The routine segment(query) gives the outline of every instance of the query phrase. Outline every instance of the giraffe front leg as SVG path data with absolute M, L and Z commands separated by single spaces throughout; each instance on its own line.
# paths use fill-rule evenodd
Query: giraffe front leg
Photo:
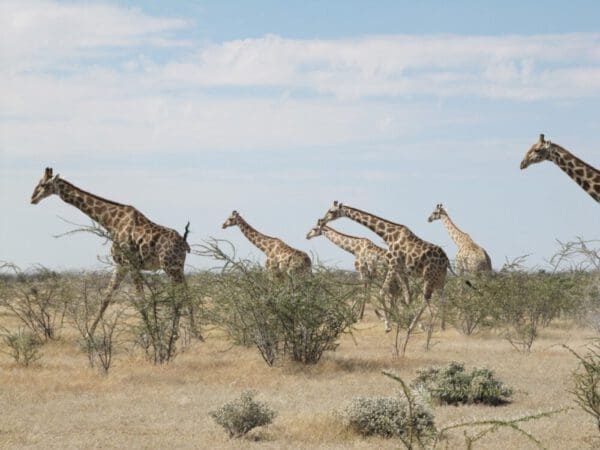
M 93 337 L 96 328 L 98 324 L 102 318 L 105 311 L 109 305 L 115 292 L 119 287 L 128 270 L 121 266 L 116 266 L 113 271 L 109 285 L 109 289 L 107 294 L 101 303 L 100 308 L 98 314 L 96 318 L 90 327 L 88 331 L 88 336 Z
M 357 259 L 355 262 L 355 268 L 359 275 L 360 280 L 363 282 L 363 286 L 364 290 L 363 293 L 363 297 L 360 302 L 359 311 L 359 320 L 363 320 L 364 316 L 365 307 L 370 295 L 370 290 L 368 290 L 369 285 L 368 278 L 368 268 L 366 264 L 362 262 Z

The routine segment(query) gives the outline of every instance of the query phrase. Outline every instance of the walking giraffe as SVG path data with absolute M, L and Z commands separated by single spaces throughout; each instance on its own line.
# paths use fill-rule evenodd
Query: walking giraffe
M 388 262 L 388 268 L 382 290 L 389 292 L 389 286 L 396 273 L 403 272 L 423 279 L 423 286 L 424 304 L 412 321 L 407 332 L 407 337 L 418 321 L 425 308 L 429 305 L 433 294 L 438 291 L 442 298 L 446 274 L 449 267 L 449 261 L 444 251 L 438 246 L 423 240 L 418 237 L 406 226 L 392 222 L 358 209 L 344 205 L 335 201 L 332 207 L 328 210 L 323 218 L 324 224 L 342 217 L 346 217 L 365 226 L 380 236 L 388 244 L 388 251 L 386 255 Z M 404 351 L 407 342 L 405 340 Z
M 259 232 L 247 223 L 235 209 L 222 226 L 223 229 L 237 225 L 248 240 L 252 243 L 267 256 L 266 265 L 266 269 L 276 277 L 280 277 L 285 274 L 291 275 L 306 274 L 310 273 L 312 264 L 309 256 L 304 252 L 290 246 L 278 238 L 268 236 Z
M 520 165 L 522 170 L 533 164 L 539 163 L 545 160 L 552 161 L 572 179 L 596 201 L 600 203 L 600 171 L 580 159 L 562 147 L 548 140 L 544 140 L 544 134 L 540 134 L 538 141 L 528 150 Z
M 53 168 L 46 168 L 43 176 L 34 190 L 31 199 L 31 204 L 37 204 L 43 199 L 55 193 L 65 202 L 74 206 L 104 228 L 112 240 L 111 255 L 116 265 L 111 278 L 109 292 L 101 305 L 98 316 L 90 329 L 91 336 L 109 303 L 114 293 L 126 275 L 130 272 L 139 294 L 144 290 L 140 271 L 162 269 L 174 283 L 185 283 L 184 274 L 185 255 L 190 252 L 190 247 L 186 241 L 189 222 L 183 238 L 177 231 L 154 223 L 132 206 L 118 203 L 85 191 L 63 179 L 57 174 L 53 176 Z
M 380 277 L 382 269 L 387 266 L 386 250 L 378 246 L 368 239 L 360 237 L 350 236 L 337 231 L 323 223 L 322 219 L 319 219 L 317 226 L 313 227 L 308 233 L 306 237 L 308 239 L 322 235 L 339 247 L 355 256 L 355 268 L 366 287 L 374 280 Z M 410 296 L 408 281 L 405 273 L 398 274 L 390 289 L 392 302 L 400 290 L 403 292 L 406 304 L 410 303 Z M 391 331 L 387 314 L 387 308 L 384 308 L 384 318 L 386 331 Z M 362 320 L 364 314 L 365 302 L 363 302 L 359 316 Z M 377 309 L 375 314 L 379 315 Z
M 450 236 L 457 246 L 458 250 L 456 257 L 456 269 L 459 274 L 470 273 L 475 274 L 480 273 L 491 272 L 492 269 L 491 260 L 485 249 L 480 246 L 466 233 L 460 230 L 452 221 L 442 204 L 438 204 L 428 219 L 429 223 L 441 219 L 445 226 Z

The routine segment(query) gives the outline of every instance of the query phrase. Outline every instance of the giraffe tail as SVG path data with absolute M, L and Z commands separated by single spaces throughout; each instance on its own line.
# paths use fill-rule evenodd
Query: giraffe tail
M 187 239 L 189 232 L 189 230 L 190 222 L 188 221 L 185 227 L 184 233 L 183 235 L 183 239 L 186 246 L 186 250 L 188 254 L 189 253 L 191 252 L 191 249 L 188 243 L 187 244 Z

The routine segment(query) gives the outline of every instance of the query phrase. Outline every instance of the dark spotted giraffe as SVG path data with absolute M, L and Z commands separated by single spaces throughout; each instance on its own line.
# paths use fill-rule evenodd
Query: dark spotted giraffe
M 425 300 L 424 304 L 413 320 L 408 329 L 407 336 L 412 332 L 426 306 L 429 306 L 432 296 L 435 292 L 439 292 L 443 302 L 443 290 L 447 271 L 450 267 L 448 258 L 443 250 L 438 246 L 423 240 L 418 237 L 406 226 L 392 222 L 358 209 L 344 205 L 335 201 L 332 207 L 328 210 L 323 218 L 324 224 L 342 217 L 346 217 L 365 226 L 380 236 L 388 244 L 388 251 L 386 255 L 388 262 L 388 268 L 382 290 L 389 294 L 390 284 L 396 273 L 404 273 L 423 279 L 423 293 Z
M 539 139 L 527 152 L 520 165 L 520 169 L 525 169 L 532 164 L 540 163 L 545 160 L 552 161 L 572 179 L 596 201 L 600 203 L 600 171 L 580 159 L 562 147 L 548 140 L 544 140 L 544 135 L 540 134 Z
M 285 274 L 306 274 L 310 273 L 312 264 L 309 256 L 304 252 L 290 246 L 278 238 L 268 236 L 259 232 L 249 225 L 235 209 L 230 216 L 221 227 L 225 228 L 237 225 L 245 236 L 251 242 L 267 256 L 266 265 L 266 269 L 276 277 L 280 277 Z
M 187 231 L 183 237 L 175 230 L 154 223 L 134 207 L 111 201 L 85 191 L 62 179 L 58 174 L 53 176 L 53 169 L 48 167 L 32 194 L 31 203 L 36 204 L 43 199 L 53 194 L 58 195 L 63 201 L 76 207 L 107 231 L 112 240 L 111 254 L 116 265 L 111 278 L 109 293 L 102 303 L 97 320 L 92 325 L 90 334 L 92 334 L 116 290 L 127 273 L 130 272 L 139 293 L 144 289 L 139 270 L 163 270 L 174 283 L 184 283 L 184 266 L 186 254 L 190 252 L 190 247 L 186 241 Z

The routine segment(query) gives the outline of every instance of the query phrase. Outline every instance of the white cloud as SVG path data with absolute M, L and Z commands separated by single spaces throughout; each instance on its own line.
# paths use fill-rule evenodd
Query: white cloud
M 0 152 L 7 154 L 72 154 L 83 150 L 119 154 L 123 152 L 186 152 L 222 150 L 310 148 L 395 140 L 443 119 L 444 112 L 432 105 L 431 98 L 507 99 L 513 101 L 555 100 L 570 101 L 600 97 L 600 33 L 524 36 L 391 35 L 332 40 L 299 40 L 270 35 L 259 38 L 193 44 L 177 35 L 193 25 L 186 19 L 150 16 L 138 10 L 100 4 L 76 4 L 45 1 L 23 2 L 8 1 L 0 4 L 0 29 L 2 44 L 2 68 L 0 72 Z M 191 47 L 152 59 L 152 49 L 166 45 L 184 45 Z M 451 120 L 474 119 L 468 112 Z
M 178 41 L 170 37 L 169 33 L 189 26 L 188 21 L 182 19 L 160 18 L 148 16 L 135 9 L 129 9 L 100 4 L 82 4 L 62 3 L 42 0 L 34 1 L 8 1 L 0 2 L 0 36 L 3 67 L 12 71 L 43 67 L 76 57 L 90 58 L 90 52 L 98 51 L 105 47 L 122 48 L 142 45 L 163 46 L 182 45 L 183 41 Z

